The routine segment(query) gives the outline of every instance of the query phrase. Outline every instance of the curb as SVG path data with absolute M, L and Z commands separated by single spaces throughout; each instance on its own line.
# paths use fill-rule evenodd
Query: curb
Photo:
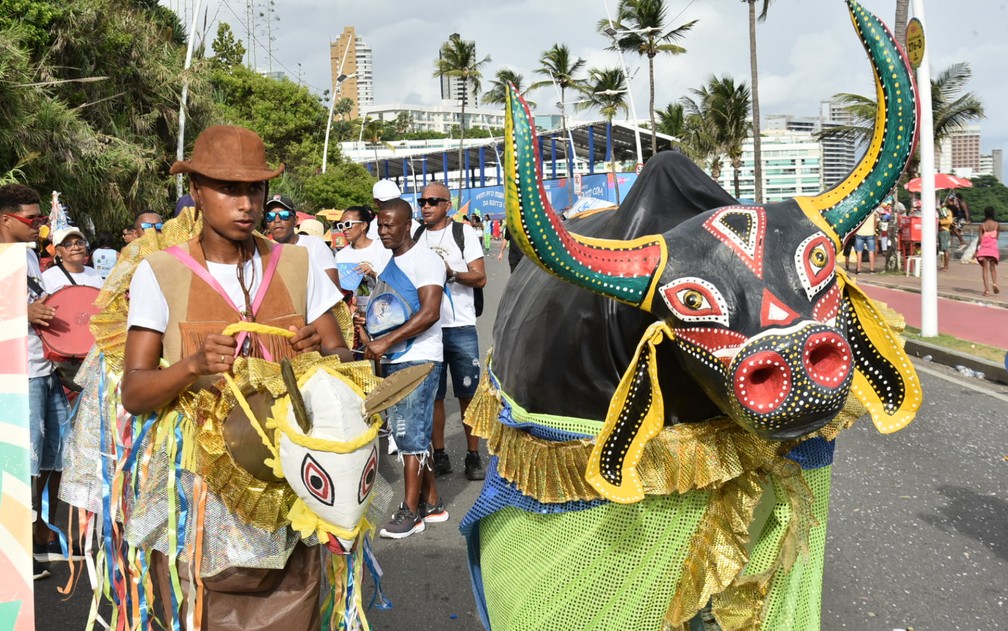
M 963 354 L 918 340 L 905 339 L 905 350 L 910 355 L 922 359 L 926 356 L 931 356 L 931 362 L 951 367 L 964 366 L 972 370 L 984 373 L 985 380 L 996 382 L 1003 384 L 1008 384 L 1008 370 L 1003 366 L 987 360 Z
M 938 291 L 937 297 L 953 300 L 960 302 L 985 306 L 993 308 L 1006 309 L 1006 305 L 996 302 L 986 301 L 979 297 L 972 297 Z M 920 294 L 921 290 L 916 287 L 909 287 L 874 279 L 863 284 L 875 286 L 898 291 L 904 291 L 910 293 Z

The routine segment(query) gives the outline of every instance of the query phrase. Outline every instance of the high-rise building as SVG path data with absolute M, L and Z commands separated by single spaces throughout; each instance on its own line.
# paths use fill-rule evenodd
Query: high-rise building
M 337 40 L 330 43 L 331 70 L 333 98 L 349 98 L 354 102 L 349 117 L 359 118 L 361 109 L 374 103 L 374 83 L 372 50 L 361 36 L 357 35 L 353 26 L 346 26 Z
M 800 195 L 816 195 L 824 190 L 822 175 L 822 149 L 809 132 L 777 128 L 761 130 L 761 150 L 763 166 L 763 185 L 765 201 L 774 202 Z M 754 153 L 753 140 L 751 136 L 743 143 L 742 166 L 739 173 L 740 186 L 738 200 L 752 200 L 754 196 Z M 718 182 L 725 190 L 734 195 L 734 171 L 729 161 L 724 160 Z
M 821 139 L 823 157 L 822 172 L 824 191 L 843 180 L 855 167 L 857 159 L 857 146 L 855 140 L 851 138 L 844 138 L 833 137 Z M 843 109 L 842 104 L 836 100 L 821 101 L 819 125 L 819 131 L 853 124 L 853 118 L 850 113 Z
M 968 169 L 972 172 L 980 172 L 981 145 L 980 126 L 968 126 L 949 133 L 948 142 L 951 153 L 951 169 L 956 172 Z
M 467 85 L 462 77 L 454 77 L 442 76 L 440 81 L 441 83 L 441 95 L 442 101 L 450 102 L 457 106 L 460 100 L 465 99 L 466 107 L 478 107 L 478 95 L 471 85 Z M 458 37 L 457 32 L 451 37 Z

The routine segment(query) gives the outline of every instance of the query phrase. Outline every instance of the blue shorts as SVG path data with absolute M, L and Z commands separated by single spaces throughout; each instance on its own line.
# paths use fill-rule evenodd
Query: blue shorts
M 447 374 L 450 369 L 454 396 L 460 399 L 471 399 L 475 394 L 480 377 L 480 364 L 478 339 L 476 327 L 471 325 L 459 327 L 442 327 L 444 361 L 441 367 L 436 399 L 443 400 L 447 392 Z
M 55 373 L 46 376 L 29 378 L 29 423 L 31 446 L 31 476 L 39 476 L 41 471 L 63 471 L 63 453 L 69 428 L 69 406 L 61 384 Z
M 417 388 L 406 397 L 389 408 L 387 412 L 387 421 L 388 427 L 394 438 L 399 453 L 403 455 L 421 455 L 427 452 L 431 444 L 433 425 L 434 396 L 442 364 L 438 362 L 416 361 L 409 361 L 400 363 L 386 364 L 384 366 L 386 376 L 411 366 L 433 363 L 434 367 Z
M 854 252 L 860 252 L 865 251 L 874 252 L 875 248 L 874 235 L 865 236 L 859 235 L 855 235 Z

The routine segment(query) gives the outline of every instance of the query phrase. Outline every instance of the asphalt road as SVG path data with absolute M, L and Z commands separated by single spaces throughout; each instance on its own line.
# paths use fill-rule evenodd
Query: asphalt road
M 881 436 L 866 418 L 839 437 L 834 468 L 823 594 L 822 625 L 823 630 L 889 631 L 911 627 L 917 631 L 988 631 L 1008 628 L 1008 444 L 1008 387 L 962 377 L 946 367 L 917 363 L 926 401 L 914 424 L 892 436 Z M 374 630 L 481 630 L 472 599 L 464 543 L 456 527 L 479 493 L 479 483 L 467 482 L 461 471 L 464 444 L 457 406 L 448 401 L 448 448 L 457 472 L 437 480 L 451 518 L 403 541 L 377 540 L 374 547 L 385 573 L 383 585 L 394 606 L 389 610 L 368 613 Z M 89 600 L 86 578 L 67 602 L 55 591 L 68 577 L 66 564 L 54 564 L 54 577 L 36 583 L 37 629 L 74 629 L 84 627 Z M 491 343 L 492 318 L 508 275 L 507 264 L 487 257 L 486 313 L 478 323 L 483 352 Z M 401 474 L 397 461 L 387 459 L 381 471 L 400 492 Z

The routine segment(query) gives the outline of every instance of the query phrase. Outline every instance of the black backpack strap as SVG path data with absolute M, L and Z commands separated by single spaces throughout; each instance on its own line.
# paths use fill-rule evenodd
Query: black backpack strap
M 72 285 L 76 285 L 78 284 L 72 276 L 64 266 L 61 261 L 55 264 L 65 275 Z
M 415 231 L 412 238 L 415 243 L 419 238 L 421 234 L 425 231 L 426 227 L 425 223 L 421 223 Z
M 452 221 L 452 231 L 454 240 L 459 249 L 464 261 L 464 224 L 459 222 Z

